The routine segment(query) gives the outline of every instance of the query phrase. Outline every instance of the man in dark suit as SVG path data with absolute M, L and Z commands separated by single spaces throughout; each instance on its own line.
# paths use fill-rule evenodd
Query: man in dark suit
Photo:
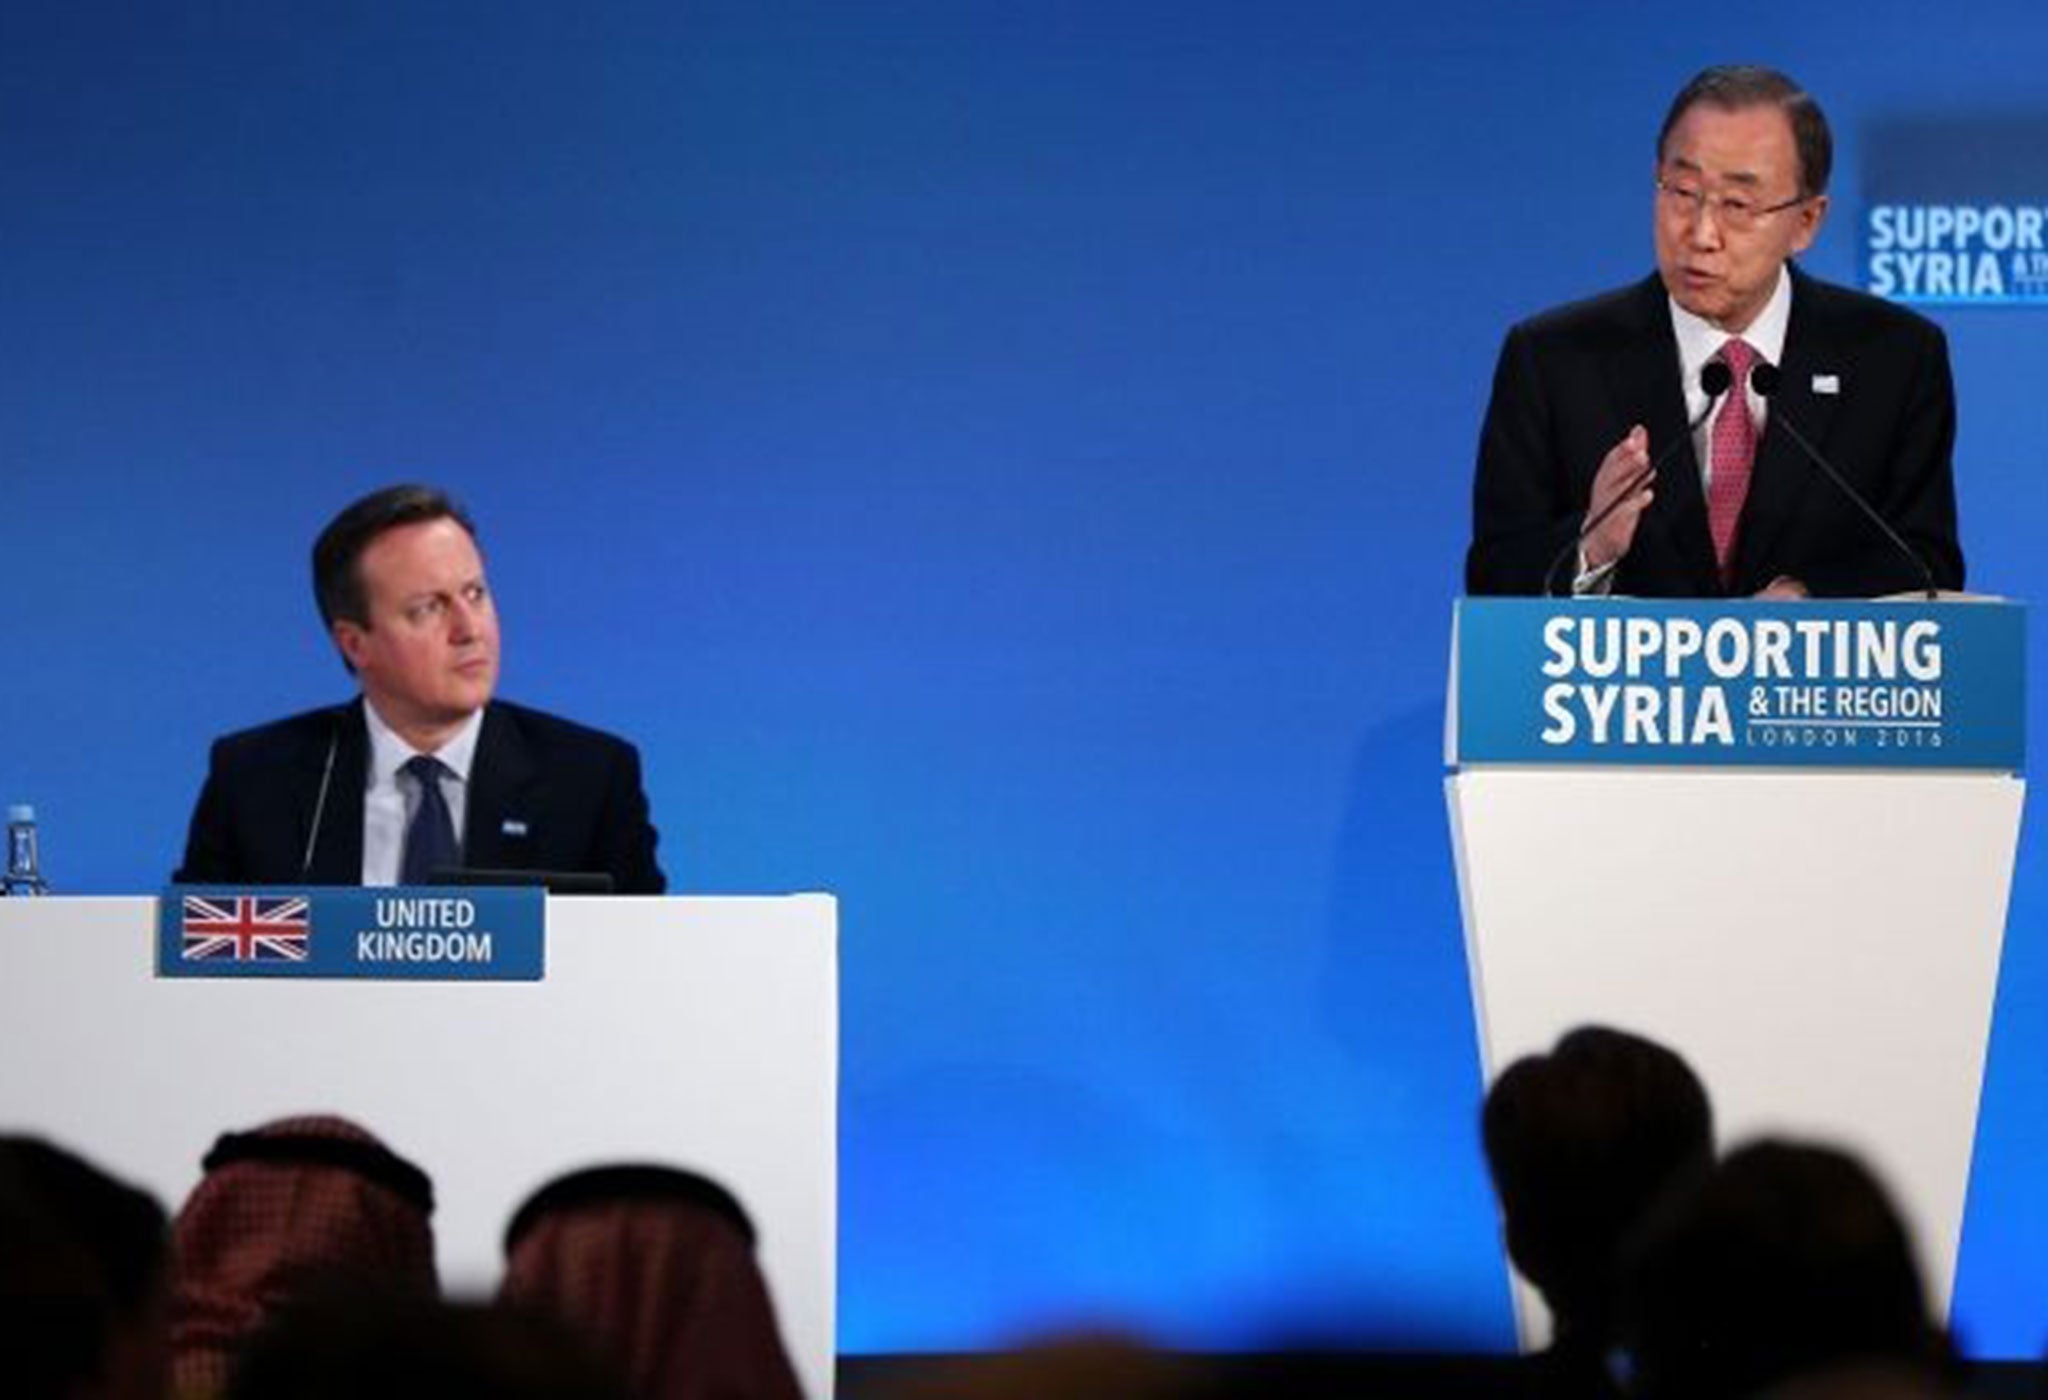
M 1544 314 L 1511 329 L 1501 354 L 1480 446 L 1465 584 L 1472 594 L 1564 592 L 1680 596 L 1872 596 L 1926 586 L 1962 586 L 1951 459 L 1956 416 L 1945 340 L 1936 325 L 1900 307 L 1799 274 L 1789 260 L 1812 244 L 1826 213 L 1832 138 L 1817 104 L 1786 76 L 1764 68 L 1709 68 L 1677 95 L 1659 137 L 1654 223 L 1658 273 L 1640 284 Z M 1925 574 L 1812 465 L 1786 426 L 1796 428 L 1839 468 L 1927 566 Z M 1700 375 L 1716 359 L 1728 366 L 1734 386 L 1711 405 Z M 1748 373 L 1759 362 L 1778 367 L 1778 389 L 1767 401 Z M 1653 479 L 1644 473 L 1670 447 Z
M 663 892 L 637 750 L 614 736 L 493 698 L 500 663 L 498 622 L 471 521 L 444 493 L 423 486 L 397 486 L 349 505 L 322 533 L 312 553 L 316 601 L 345 664 L 361 683 L 361 700 L 279 721 L 216 741 L 176 881 L 184 883 L 415 884 L 451 867 L 606 873 L 620 893 Z

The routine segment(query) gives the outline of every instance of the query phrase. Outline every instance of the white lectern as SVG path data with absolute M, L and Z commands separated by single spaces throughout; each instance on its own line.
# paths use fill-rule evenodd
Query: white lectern
M 779 898 L 549 899 L 546 976 L 538 982 L 158 980 L 154 898 L 0 900 L 0 1128 L 44 1134 L 156 1192 L 173 1210 L 198 1179 L 200 1159 L 217 1133 L 304 1111 L 352 1116 L 431 1173 L 439 1198 L 434 1222 L 444 1286 L 453 1294 L 487 1295 L 499 1274 L 501 1233 L 518 1201 L 550 1176 L 604 1160 L 664 1161 L 699 1169 L 730 1185 L 753 1216 L 785 1340 L 808 1396 L 833 1394 L 836 1203 L 837 980 L 836 901 L 822 894 Z
M 1859 1152 L 1888 1184 L 1913 1228 L 1937 1314 L 1945 1314 L 1953 1283 L 2023 795 L 2023 634 L 2020 608 L 1993 603 L 1709 605 L 1630 601 L 1464 600 L 1458 612 L 1448 733 L 1448 799 L 1485 1077 L 1581 1023 L 1604 1023 L 1645 1034 L 1681 1052 L 1708 1085 L 1723 1146 L 1765 1133 L 1829 1140 Z M 1540 1346 L 1549 1324 L 1532 1289 L 1516 1286 L 1522 1342 Z

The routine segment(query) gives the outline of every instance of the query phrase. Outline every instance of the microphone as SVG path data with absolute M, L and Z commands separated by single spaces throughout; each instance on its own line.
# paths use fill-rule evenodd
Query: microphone
M 1716 358 L 1702 366 L 1699 377 L 1700 386 L 1707 396 L 1706 405 L 1688 424 L 1686 432 L 1667 443 L 1662 451 L 1577 532 L 1574 538 L 1554 558 L 1544 577 L 1543 596 L 1555 596 L 1558 572 L 1567 559 L 1576 557 L 1586 540 L 1624 504 L 1633 498 L 1693 437 L 1712 412 L 1716 404 L 1732 385 L 1732 374 L 1725 362 Z
M 323 820 L 325 807 L 339 744 L 344 707 L 336 712 L 327 749 L 310 830 L 303 854 L 300 878 L 302 882 L 308 878 Z
M 1871 521 L 1898 552 L 1911 562 L 1924 581 L 1925 592 L 1930 601 L 1938 597 L 1938 587 L 1932 569 L 1907 543 L 1873 506 L 1806 437 L 1791 420 L 1790 415 L 1774 404 L 1770 422 L 1781 426 L 1814 465 Z M 1769 403 L 1782 386 L 1782 374 L 1778 367 L 1760 359 L 1751 369 L 1750 386 Z

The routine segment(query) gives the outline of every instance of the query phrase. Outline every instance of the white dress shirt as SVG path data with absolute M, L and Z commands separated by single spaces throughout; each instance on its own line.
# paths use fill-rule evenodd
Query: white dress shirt
M 394 886 L 401 875 L 406 831 L 420 800 L 420 787 L 412 775 L 400 771 L 404 764 L 420 754 L 384 722 L 366 696 L 362 702 L 369 735 L 369 767 L 364 805 L 362 883 L 366 886 Z M 439 779 L 459 845 L 465 824 L 468 786 L 483 710 L 474 711 L 448 743 L 432 755 L 449 769 Z
M 1700 371 L 1731 339 L 1740 338 L 1748 344 L 1760 360 L 1775 366 L 1781 364 L 1791 308 L 1792 284 L 1782 265 L 1772 295 L 1753 322 L 1737 337 L 1682 308 L 1674 299 L 1668 304 L 1677 341 L 1688 423 L 1706 407 L 1707 396 L 1699 383 Z M 1711 483 L 1711 443 L 1713 426 L 1737 399 L 1733 388 L 1709 420 L 1701 424 L 1694 434 L 1695 457 L 1701 474 L 1703 496 Z M 1759 441 L 1767 422 L 1767 402 L 1747 384 L 1739 386 L 1746 398 Z
M 1700 384 L 1700 372 L 1730 339 L 1742 338 L 1751 348 L 1760 362 L 1781 364 L 1791 308 L 1792 283 L 1782 265 L 1772 295 L 1752 323 L 1737 337 L 1683 308 L 1673 298 L 1667 300 L 1679 354 L 1679 367 L 1688 423 L 1707 407 L 1708 396 Z M 1694 431 L 1693 442 L 1704 497 L 1711 484 L 1711 444 L 1714 425 L 1742 393 L 1760 441 L 1767 419 L 1767 403 L 1748 383 L 1731 387 L 1713 414 Z M 1616 560 L 1589 570 L 1581 548 L 1573 590 L 1575 595 L 1603 595 L 1610 591 Z M 1653 457 L 1662 445 L 1652 444 Z

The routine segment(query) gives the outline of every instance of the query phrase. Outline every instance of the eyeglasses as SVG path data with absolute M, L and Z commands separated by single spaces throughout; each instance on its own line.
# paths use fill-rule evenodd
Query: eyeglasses
M 1812 196 L 1803 194 L 1773 205 L 1760 206 L 1745 196 L 1714 193 L 1658 178 L 1657 187 L 1661 210 L 1669 216 L 1683 221 L 1688 225 L 1695 223 L 1703 210 L 1711 210 L 1717 225 L 1725 230 L 1740 233 L 1752 232 L 1767 216 L 1808 203 Z

